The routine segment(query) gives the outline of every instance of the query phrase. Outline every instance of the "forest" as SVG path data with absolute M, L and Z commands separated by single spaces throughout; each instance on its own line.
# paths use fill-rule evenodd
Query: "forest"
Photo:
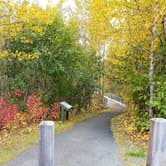
M 102 57 L 106 57 L 104 64 L 104 79 L 109 85 L 109 90 L 125 99 L 128 104 L 128 108 L 132 113 L 131 120 L 137 127 L 139 131 L 146 132 L 149 130 L 149 119 L 153 117 L 166 117 L 166 88 L 166 54 L 165 56 L 166 48 L 166 3 L 164 0 L 156 1 L 143 0 L 137 1 L 112 1 L 108 0 L 104 1 L 91 0 L 89 1 L 81 1 L 78 6 L 78 10 L 80 14 L 87 13 L 86 17 L 80 17 L 82 22 L 83 27 L 88 34 L 88 40 L 95 49 Z
M 1 12 L 2 16 L 1 21 L 1 29 L 0 33 L 1 37 L 1 53 L 0 67 L 1 87 L 1 112 L 0 116 L 1 128 L 9 128 L 14 125 L 29 124 L 36 122 L 38 122 L 43 119 L 51 118 L 55 120 L 59 117 L 59 109 L 58 102 L 65 100 L 73 104 L 79 113 L 82 108 L 87 109 L 91 104 L 91 99 L 94 91 L 98 89 L 98 82 L 101 72 L 100 57 L 96 56 L 96 51 L 89 46 L 85 49 L 79 42 L 80 38 L 78 27 L 72 19 L 65 23 L 62 17 L 62 12 L 56 7 L 48 6 L 45 10 L 35 4 L 29 5 L 28 1 L 25 1 L 19 4 L 9 1 L 10 2 L 1 1 Z
M 129 122 L 135 127 L 136 132 L 143 134 L 147 134 L 149 130 L 149 119 L 155 117 L 162 118 L 166 118 L 166 4 L 165 0 L 77 0 L 71 1 L 75 4 L 68 7 L 64 7 L 68 0 L 60 0 L 55 4 L 51 1 L 47 1 L 46 7 L 41 7 L 40 2 L 36 0 L 32 1 L 24 0 L 0 0 L 0 132 L 11 133 L 16 129 L 25 128 L 38 123 L 44 120 L 50 120 L 59 121 L 60 111 L 59 101 L 67 101 L 72 105 L 76 116 L 83 112 L 88 113 L 91 109 L 95 110 L 95 101 L 103 109 L 101 105 L 104 93 L 110 93 L 123 98 L 127 106 L 127 113 Z

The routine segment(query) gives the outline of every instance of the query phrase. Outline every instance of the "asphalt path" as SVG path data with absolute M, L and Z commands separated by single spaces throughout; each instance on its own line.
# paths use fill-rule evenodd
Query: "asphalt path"
M 71 129 L 59 134 L 55 134 L 55 166 L 123 166 L 119 159 L 119 155 L 118 148 L 115 142 L 111 129 L 111 119 L 115 116 L 119 114 L 123 108 L 116 103 L 112 103 L 112 111 L 103 113 L 95 117 L 88 119 L 77 124 Z M 35 145 L 26 151 L 22 153 L 15 158 L 10 162 L 3 165 L 4 166 L 38 166 L 38 145 Z M 19 139 L 18 142 L 19 144 Z

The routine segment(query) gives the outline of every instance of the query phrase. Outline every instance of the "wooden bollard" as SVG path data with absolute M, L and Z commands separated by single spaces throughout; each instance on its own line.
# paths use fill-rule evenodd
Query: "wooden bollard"
M 149 142 L 149 146 L 148 151 L 147 162 L 146 166 L 166 166 L 166 119 L 160 118 L 152 118 L 150 121 L 150 125 Z
M 54 135 L 55 134 L 54 131 L 54 122 L 52 121 L 43 121 L 40 123 L 39 136 L 40 137 L 39 144 L 39 166 L 55 166 L 54 163 L 55 158 Z

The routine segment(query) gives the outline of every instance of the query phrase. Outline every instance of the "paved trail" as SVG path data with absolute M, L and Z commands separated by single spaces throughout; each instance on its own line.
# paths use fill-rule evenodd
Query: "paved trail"
M 56 161 L 55 166 L 122 166 L 121 161 L 120 163 L 118 149 L 113 137 L 112 132 L 110 128 L 110 119 L 120 113 L 121 107 L 116 104 L 115 103 L 112 107 L 114 111 L 112 112 L 102 113 L 101 115 L 89 119 L 77 124 L 71 129 L 55 136 L 55 141 Z M 19 155 L 9 163 L 2 165 L 5 166 L 38 166 L 38 145 L 31 148 L 25 152 Z

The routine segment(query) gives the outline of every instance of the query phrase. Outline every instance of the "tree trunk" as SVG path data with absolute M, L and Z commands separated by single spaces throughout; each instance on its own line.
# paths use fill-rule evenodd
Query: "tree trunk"
M 163 16 L 162 26 L 163 24 L 162 36 L 162 40 L 165 41 L 166 39 L 166 15 Z
M 153 81 L 154 69 L 154 61 L 155 51 L 152 51 L 150 55 L 150 60 L 149 75 L 150 89 L 150 102 L 154 101 L 153 100 L 154 94 L 154 85 Z M 149 115 L 151 119 L 153 116 L 153 110 L 151 106 L 150 106 L 149 111 Z M 153 48 L 154 44 L 154 40 L 152 40 L 151 45 Z
M 158 1 L 156 0 L 156 8 L 154 12 L 154 19 L 153 24 L 151 30 L 152 39 L 151 44 L 150 62 L 149 71 L 149 76 L 150 92 L 150 102 L 152 102 L 154 97 L 154 81 L 153 83 L 154 79 L 154 66 L 155 50 L 155 40 L 157 36 L 156 30 L 157 26 L 157 16 L 156 18 L 157 11 Z M 153 116 L 153 109 L 151 105 L 149 108 L 149 115 L 151 119 Z

